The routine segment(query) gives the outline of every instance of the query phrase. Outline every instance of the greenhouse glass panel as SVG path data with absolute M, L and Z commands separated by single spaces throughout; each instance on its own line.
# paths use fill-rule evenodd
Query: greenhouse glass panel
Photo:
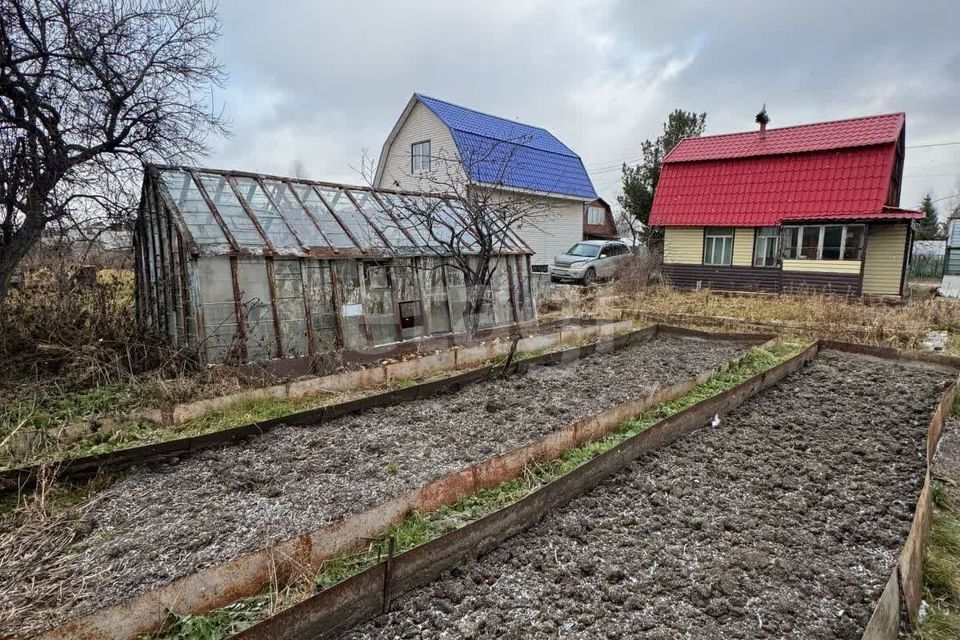
M 264 247 L 264 240 L 243 208 L 224 176 L 211 174 L 197 174 L 198 178 L 223 219 L 227 227 L 233 235 L 238 245 L 245 247 L 253 247 L 260 248 Z
M 257 181 L 246 177 L 235 177 L 235 184 L 237 189 L 255 215 L 260 225 L 275 250 L 289 249 L 299 250 L 299 243 Z
M 290 185 L 295 193 L 315 220 L 323 233 L 333 246 L 337 248 L 356 248 L 355 243 L 333 216 L 318 194 L 310 185 L 302 184 Z
M 255 361 L 277 357 L 276 350 L 277 346 L 272 303 L 265 259 L 261 257 L 240 258 L 237 263 L 237 274 L 241 306 L 246 324 L 246 343 L 248 360 Z
M 220 227 L 205 201 L 196 184 L 187 172 L 176 170 L 162 172 L 161 179 L 176 204 L 189 231 L 193 238 L 199 245 L 226 244 L 227 240 Z
M 288 185 L 278 181 L 266 180 L 264 184 L 270 197 L 279 209 L 280 213 L 307 248 L 318 247 L 325 248 L 329 246 L 314 223 L 310 220 L 304 209 L 292 194 Z M 342 229 L 337 228 L 342 233 Z
M 416 214 L 409 209 L 409 205 L 397 194 L 387 193 L 380 193 L 380 198 L 392 214 L 391 225 L 396 228 L 401 228 L 414 238 L 419 246 L 428 246 L 435 243 L 429 243 L 429 235 Z M 394 239 L 388 237 L 392 243 Z M 406 246 L 410 246 L 409 241 Z
M 400 221 L 396 220 L 383 210 L 375 198 L 370 192 L 353 190 L 350 193 L 359 205 L 364 214 L 369 218 L 386 237 L 391 246 L 407 248 L 417 246 L 403 231 L 400 226 L 408 227 Z
M 361 244 L 362 248 L 383 248 L 383 242 L 369 222 L 360 212 L 343 190 L 334 188 L 318 186 L 317 190 L 326 202 Z

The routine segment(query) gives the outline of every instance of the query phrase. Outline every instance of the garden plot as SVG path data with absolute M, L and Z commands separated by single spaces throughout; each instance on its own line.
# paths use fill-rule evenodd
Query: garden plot
M 926 429 L 949 374 L 924 367 L 826 351 L 805 368 L 749 401 L 723 419 L 718 428 L 707 427 L 636 460 L 618 474 L 483 557 L 444 574 L 441 579 L 394 600 L 393 610 L 342 635 L 342 640 L 385 638 L 739 638 L 859 639 L 909 531 L 915 503 L 924 478 Z
M 13 564 L 0 571 L 0 610 L 26 612 L 0 626 L 0 632 L 28 633 L 135 595 L 205 567 L 352 515 L 450 473 L 539 439 L 561 427 L 624 402 L 641 398 L 662 387 L 714 369 L 747 352 L 746 344 L 664 336 L 653 341 L 553 366 L 534 366 L 524 375 L 473 384 L 455 393 L 371 410 L 311 427 L 281 427 L 244 444 L 206 451 L 138 469 L 94 498 L 95 503 L 79 508 L 74 541 L 65 553 L 49 554 L 47 560 L 22 567 Z M 83 584 L 83 596 L 70 589 Z

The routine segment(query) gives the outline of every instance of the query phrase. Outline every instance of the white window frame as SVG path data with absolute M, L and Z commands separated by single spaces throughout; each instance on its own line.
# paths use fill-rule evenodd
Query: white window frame
M 822 224 L 820 225 L 791 225 L 782 227 L 784 232 L 788 229 L 797 229 L 797 238 L 796 247 L 799 249 L 803 247 L 803 236 L 810 230 L 817 229 L 818 237 L 816 257 L 812 259 L 819 261 L 824 260 L 832 262 L 845 260 L 847 233 L 848 228 L 859 227 L 863 229 L 861 236 L 862 240 L 866 238 L 866 229 L 864 224 L 853 224 L 849 225 L 841 224 Z M 838 258 L 823 258 L 823 249 L 826 226 L 835 227 L 841 227 L 841 244 Z M 812 260 L 809 258 L 802 258 L 795 254 L 787 258 L 797 260 Z M 862 253 L 863 247 L 861 244 L 860 249 L 860 256 L 857 260 L 862 260 Z M 784 244 L 783 251 L 788 249 Z
M 705 230 L 704 243 L 703 264 L 711 266 L 731 266 L 732 262 L 734 234 L 732 228 L 707 227 Z M 723 247 L 726 243 L 729 240 L 729 253 L 721 249 L 719 262 L 715 260 L 717 254 L 716 250 L 718 246 Z M 729 255 L 729 261 L 723 261 L 724 255 Z M 713 259 L 708 262 L 708 255 Z
M 776 227 L 758 227 L 755 233 L 754 245 L 753 266 L 759 268 L 776 268 L 780 262 L 780 247 L 782 242 L 780 230 Z M 775 243 L 775 250 L 773 254 L 773 264 L 758 264 L 758 258 L 761 254 L 757 252 L 762 243 L 764 250 L 761 255 L 766 257 L 766 245 L 771 241 Z M 762 229 L 771 229 L 776 230 L 776 234 L 768 235 L 761 235 Z
M 425 173 L 431 171 L 431 141 L 428 139 L 411 144 L 411 173 L 415 175 Z

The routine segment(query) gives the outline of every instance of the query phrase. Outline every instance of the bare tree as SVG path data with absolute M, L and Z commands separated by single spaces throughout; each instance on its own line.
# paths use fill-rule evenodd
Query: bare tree
M 542 224 L 555 216 L 544 198 L 536 193 L 508 186 L 509 175 L 523 167 L 517 153 L 522 141 L 491 141 L 482 148 L 454 155 L 443 152 L 430 156 L 430 167 L 419 174 L 418 191 L 427 194 L 437 194 L 440 198 L 420 197 L 408 195 L 391 198 L 388 203 L 401 231 L 425 244 L 430 252 L 462 275 L 466 292 L 463 316 L 465 330 L 472 336 L 479 329 L 483 313 L 492 302 L 492 284 L 497 274 L 497 256 L 526 247 L 517 232 L 523 228 L 539 229 Z
M 176 162 L 205 150 L 206 135 L 212 131 L 225 133 L 225 122 L 211 107 L 210 89 L 222 82 L 223 72 L 212 52 L 220 31 L 214 2 L 206 0 L 5 0 L 0 6 L 0 221 L 0 306 L 5 300 L 14 271 L 48 226 L 68 219 L 131 216 L 137 195 L 134 186 L 144 161 Z

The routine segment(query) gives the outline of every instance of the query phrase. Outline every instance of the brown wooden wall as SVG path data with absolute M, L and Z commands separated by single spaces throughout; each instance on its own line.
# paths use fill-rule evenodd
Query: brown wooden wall
M 764 268 L 729 266 L 714 266 L 683 264 L 663 264 L 662 270 L 665 277 L 671 285 L 684 289 L 708 288 L 720 291 L 735 291 L 772 293 L 810 291 L 820 291 L 844 295 L 859 296 L 861 292 L 861 279 L 859 274 L 837 274 L 782 271 L 775 268 Z

